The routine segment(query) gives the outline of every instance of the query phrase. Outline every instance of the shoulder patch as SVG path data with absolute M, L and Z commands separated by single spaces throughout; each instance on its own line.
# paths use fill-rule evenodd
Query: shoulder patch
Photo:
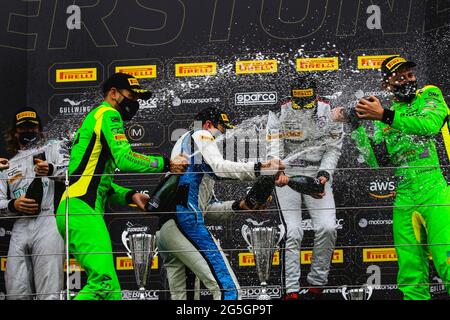
M 215 139 L 211 136 L 203 135 L 199 135 L 199 140 L 206 141 L 215 141 Z

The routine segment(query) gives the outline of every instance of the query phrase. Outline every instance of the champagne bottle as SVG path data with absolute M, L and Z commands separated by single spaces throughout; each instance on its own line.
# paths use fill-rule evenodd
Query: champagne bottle
M 324 191 L 324 185 L 320 183 L 320 181 L 316 178 L 300 175 L 289 177 L 288 187 L 289 186 L 290 187 L 297 192 L 310 195 L 310 194 L 319 193 L 323 193 Z
M 159 212 L 174 211 L 169 208 L 175 205 L 175 200 L 177 193 L 178 186 L 178 182 L 180 177 L 179 175 L 172 174 L 165 177 L 158 185 L 153 192 L 146 206 L 146 210 L 149 212 Z
M 41 211 L 41 205 L 43 197 L 43 188 L 42 179 L 39 177 L 35 177 L 31 183 L 28 187 L 25 197 L 29 199 L 34 199 L 38 205 L 38 209 L 36 213 L 38 215 Z
M 43 189 L 42 178 L 36 176 L 28 187 L 27 190 L 25 197 L 28 199 L 32 199 L 35 200 L 38 205 L 38 209 L 36 214 L 39 214 L 41 211 L 41 205 L 43 197 Z M 34 164 L 34 159 L 39 159 L 44 161 L 46 160 L 45 156 L 45 152 L 37 155 L 33 156 L 33 166 Z
M 245 202 L 248 207 L 251 208 L 258 204 L 260 205 L 266 203 L 272 192 L 274 188 L 275 184 L 275 176 L 261 176 L 256 179 L 256 181 L 248 193 L 245 199 Z

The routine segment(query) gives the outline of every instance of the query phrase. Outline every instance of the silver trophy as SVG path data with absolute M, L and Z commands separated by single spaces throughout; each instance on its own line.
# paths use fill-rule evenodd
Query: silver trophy
M 256 300 L 269 300 L 271 299 L 267 292 L 267 284 L 272 264 L 273 255 L 278 246 L 279 242 L 283 239 L 285 233 L 285 229 L 283 225 L 279 225 L 279 229 L 272 227 L 260 227 L 250 228 L 246 225 L 243 225 L 241 229 L 242 236 L 248 245 L 248 249 L 253 252 L 258 276 L 261 283 L 261 293 Z
M 148 273 L 151 266 L 153 257 L 155 256 L 156 250 L 156 239 L 155 235 L 153 235 L 142 233 L 134 234 L 128 236 L 130 246 L 131 254 L 135 273 L 136 281 L 139 288 L 140 294 L 140 299 L 143 300 L 145 299 L 145 286 L 147 282 Z
M 347 286 L 343 286 L 341 291 L 343 296 L 345 300 L 369 300 L 371 296 L 373 291 L 372 287 L 366 284 L 365 284 L 360 287 L 352 288 L 347 288 Z

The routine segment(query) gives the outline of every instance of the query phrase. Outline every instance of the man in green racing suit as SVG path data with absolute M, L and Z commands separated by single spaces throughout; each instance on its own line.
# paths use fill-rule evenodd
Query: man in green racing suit
M 352 122 L 355 129 L 351 136 L 370 167 L 389 166 L 396 167 L 395 174 L 398 180 L 393 212 L 393 232 L 399 267 L 397 282 L 406 299 L 424 300 L 430 299 L 429 282 L 429 249 L 438 274 L 450 293 L 450 188 L 442 173 L 434 139 L 442 130 L 448 153 L 450 145 L 448 126 L 449 110 L 439 88 L 431 85 L 418 90 L 413 68 L 416 64 L 398 56 L 391 56 L 382 63 L 383 88 L 395 94 L 390 109 L 384 109 L 377 97 L 361 98 L 357 104 L 353 114 L 346 113 L 343 108 L 335 110 L 335 120 L 342 120 L 346 118 Z M 374 120 L 374 134 L 370 137 L 357 118 L 364 120 Z
M 69 237 L 68 241 L 69 251 L 77 260 L 88 276 L 87 283 L 77 295 L 75 299 L 86 300 L 95 300 L 100 299 L 121 300 L 121 289 L 115 270 L 110 236 L 103 218 L 106 201 L 125 205 L 133 203 L 143 210 L 149 196 L 118 185 L 113 182 L 113 174 L 117 167 L 121 172 L 152 173 L 171 171 L 178 173 L 184 172 L 188 160 L 181 156 L 171 161 L 161 156 L 148 156 L 133 152 L 124 132 L 123 121 L 129 120 L 135 115 L 139 108 L 138 98 L 148 99 L 152 93 L 141 88 L 135 77 L 121 73 L 116 73 L 106 80 L 103 86 L 104 103 L 89 112 L 75 136 L 70 156 L 69 168 L 70 182 L 67 194 L 64 193 L 57 210 L 57 224 L 60 234 L 65 238 L 65 219 L 66 205 L 68 205 L 69 219 L 68 229 Z

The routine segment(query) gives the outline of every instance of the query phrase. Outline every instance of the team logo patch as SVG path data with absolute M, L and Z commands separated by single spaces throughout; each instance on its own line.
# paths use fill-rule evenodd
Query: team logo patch
M 114 136 L 115 141 L 120 141 L 127 140 L 126 135 L 124 134 L 118 134 Z
M 396 57 L 398 58 L 395 58 L 391 61 L 388 63 L 387 63 L 386 67 L 390 70 L 392 70 L 395 65 L 399 63 L 403 63 L 407 61 L 405 59 L 401 57 Z
M 137 85 L 138 86 L 140 85 L 137 79 L 133 78 L 129 78 L 128 80 L 129 84 L 133 86 Z
M 200 140 L 205 141 L 215 141 L 215 139 L 213 137 L 204 135 L 200 135 L 199 138 Z
M 31 111 L 25 111 L 27 112 L 22 112 L 16 115 L 16 119 L 19 120 L 21 120 L 23 118 L 36 118 L 36 113 Z
M 312 97 L 314 93 L 314 91 L 311 87 L 311 89 L 293 89 L 292 92 L 292 96 L 297 98 L 308 97 Z
M 223 121 L 228 122 L 229 122 L 228 116 L 225 114 L 221 114 L 221 117 Z

